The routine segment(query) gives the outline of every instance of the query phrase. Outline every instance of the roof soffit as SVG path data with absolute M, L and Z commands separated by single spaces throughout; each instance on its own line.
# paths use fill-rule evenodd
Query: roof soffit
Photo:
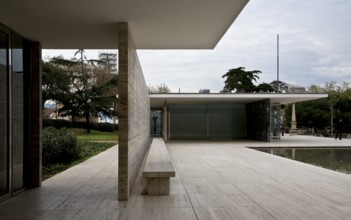
M 248 0 L 150 0 L 102 0 L 98 1 L 92 0 L 54 0 L 50 1 L 44 0 L 29 1 L 25 0 L 5 0 L 0 9 L 0 21 L 25 37 L 42 42 L 43 49 L 72 49 L 76 48 L 95 49 L 117 49 L 117 22 L 128 22 L 138 49 L 213 49 L 218 42 L 246 5 Z

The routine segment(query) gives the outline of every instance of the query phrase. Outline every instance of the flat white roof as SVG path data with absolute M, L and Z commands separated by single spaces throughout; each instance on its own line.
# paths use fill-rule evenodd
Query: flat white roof
M 150 94 L 150 104 L 151 108 L 158 108 L 163 107 L 165 102 L 168 104 L 189 104 L 212 103 L 238 103 L 245 104 L 253 102 L 261 101 L 266 99 L 270 99 L 272 104 L 274 103 L 287 104 L 305 101 L 318 99 L 323 98 L 327 98 L 329 94 L 306 94 L 276 93 L 238 94 L 225 94 L 221 93 L 215 94 L 202 94 L 198 93 L 194 94 L 171 93 L 169 94 Z
M 2 0 L 0 8 L 0 22 L 8 26 L 28 38 L 41 42 L 43 49 L 74 49 L 78 48 L 91 49 L 117 49 L 117 42 L 118 38 L 117 27 L 117 22 L 128 22 L 134 37 L 137 49 L 213 49 L 245 6 L 249 0 L 94 0 Z

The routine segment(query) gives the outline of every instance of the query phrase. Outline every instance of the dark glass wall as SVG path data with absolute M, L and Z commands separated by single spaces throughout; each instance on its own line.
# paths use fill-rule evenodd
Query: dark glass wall
M 205 138 L 207 135 L 207 105 L 171 105 L 169 109 L 170 113 L 170 139 L 179 138 Z
M 246 138 L 246 112 L 244 104 L 181 104 L 177 105 L 169 105 L 170 119 L 170 139 L 199 139 L 222 138 L 233 138 L 237 139 Z
M 42 117 L 41 110 L 41 51 L 40 43 L 27 40 L 22 37 L 9 28 L 0 23 L 0 202 L 5 200 L 17 194 L 27 187 L 34 187 L 41 186 L 41 122 Z
M 11 42 L 12 50 L 12 120 L 13 118 L 12 125 L 13 134 L 12 143 L 12 175 L 13 179 L 12 184 L 12 191 L 16 191 L 22 189 L 24 186 L 24 67 L 23 63 L 24 45 L 24 39 L 14 34 L 13 33 Z
M 9 193 L 9 157 L 8 134 L 8 81 L 9 83 L 8 74 L 8 53 L 9 37 L 7 33 L 0 30 L 0 196 Z

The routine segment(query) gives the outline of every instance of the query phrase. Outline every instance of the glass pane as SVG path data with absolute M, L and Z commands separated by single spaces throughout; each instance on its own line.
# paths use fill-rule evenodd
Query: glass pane
M 208 106 L 209 110 L 209 137 L 216 138 L 231 138 L 232 136 L 232 118 L 231 105 L 210 105 Z
M 209 122 L 209 138 L 232 138 L 241 139 L 246 138 L 246 109 L 244 104 L 214 104 L 208 106 Z
M 8 35 L 0 31 L 0 196 L 5 194 L 9 192 L 8 181 L 8 171 L 9 173 L 8 164 L 8 106 Z
M 13 178 L 12 191 L 16 191 L 24 187 L 23 175 L 24 177 L 24 167 L 23 160 L 24 156 L 23 139 L 24 134 L 23 130 L 24 124 L 24 100 L 23 77 L 24 70 L 23 65 L 23 40 L 20 36 L 12 35 L 12 61 L 13 75 L 12 86 L 13 96 L 12 100 L 13 106 L 12 110 L 13 118 L 13 145 L 12 152 Z
M 170 138 L 207 138 L 207 105 L 188 105 L 176 105 L 170 106 L 170 115 L 171 113 L 170 122 Z
M 276 105 L 276 104 L 271 107 L 271 137 L 274 139 L 280 139 L 280 129 L 281 125 L 280 114 L 280 105 Z
M 246 138 L 246 106 L 243 104 L 200 104 L 198 105 L 185 104 L 181 105 L 170 105 L 170 138 L 230 138 L 241 139 Z
M 151 121 L 150 126 L 151 134 L 155 136 L 160 136 L 162 133 L 162 112 L 159 110 L 155 110 L 151 111 Z

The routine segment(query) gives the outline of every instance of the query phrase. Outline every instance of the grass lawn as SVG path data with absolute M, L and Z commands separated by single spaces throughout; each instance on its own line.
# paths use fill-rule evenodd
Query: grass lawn
M 104 132 L 92 130 L 91 129 L 91 133 L 87 133 L 85 129 L 74 129 L 72 130 L 76 133 L 77 137 L 78 140 L 87 141 L 113 141 L 117 142 L 118 138 L 118 133 L 117 131 L 113 132 Z
M 77 141 L 79 146 L 81 150 L 79 157 L 69 163 L 62 163 L 50 164 L 43 166 L 42 171 L 42 176 L 43 180 L 47 179 L 59 173 L 92 157 L 100 153 L 117 144 L 118 136 L 118 132 L 103 132 L 92 130 L 91 129 L 91 133 L 86 133 L 86 130 L 82 129 L 73 129 L 73 130 L 77 136 Z

